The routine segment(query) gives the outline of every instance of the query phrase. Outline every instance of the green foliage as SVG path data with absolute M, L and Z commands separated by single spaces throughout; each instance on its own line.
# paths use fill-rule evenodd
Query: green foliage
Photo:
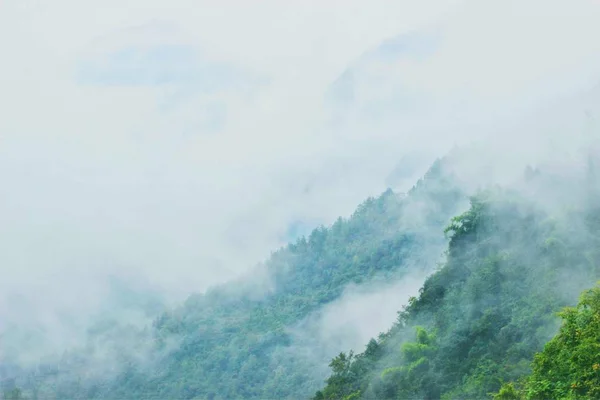
M 381 349 L 377 341 L 371 339 L 364 353 L 356 356 L 352 351 L 348 355 L 341 353 L 329 363 L 332 370 L 332 374 L 327 381 L 327 387 L 323 390 L 316 393 L 314 399 L 318 400 L 341 399 L 352 399 L 359 398 L 362 394 L 360 388 L 368 383 L 368 371 L 373 369 L 375 360 L 381 357 Z
M 564 321 L 559 334 L 546 345 L 544 351 L 536 356 L 533 365 L 533 373 L 528 382 L 528 397 L 537 398 L 550 394 L 554 397 L 579 398 L 600 398 L 600 288 L 597 288 L 584 292 L 577 308 L 567 308 L 559 314 Z M 550 381 L 550 389 L 538 389 L 546 386 L 544 382 Z M 566 392 L 563 382 L 567 383 L 568 387 Z
M 558 327 L 554 312 L 573 303 L 577 293 L 600 276 L 597 266 L 600 259 L 597 252 L 590 251 L 599 245 L 598 224 L 586 224 L 590 219 L 590 208 L 553 208 L 551 212 L 512 192 L 495 189 L 473 197 L 468 211 L 452 219 L 445 232 L 449 240 L 448 256 L 445 265 L 427 280 L 417 296 L 401 311 L 397 323 L 377 341 L 382 350 L 372 369 L 348 383 L 366 399 L 450 399 L 483 398 L 516 399 L 524 397 L 516 385 L 507 382 L 516 381 L 531 372 L 530 360 L 552 336 Z M 570 338 L 569 347 L 550 342 L 542 355 L 537 356 L 533 366 L 534 375 L 528 387 L 528 398 L 562 398 L 569 393 L 589 396 L 591 392 L 598 398 L 594 365 L 600 366 L 598 348 L 600 327 L 594 325 L 593 298 L 588 296 L 585 301 L 585 312 L 568 309 L 559 314 L 569 322 L 563 338 Z M 328 391 L 330 399 L 341 399 L 346 388 L 328 386 L 322 392 Z M 416 329 L 416 340 L 410 340 L 409 331 Z M 582 369 L 572 369 L 575 362 L 582 364 Z
M 293 339 L 289 332 L 312 313 L 340 297 L 347 285 L 365 283 L 375 278 L 396 279 L 409 272 L 434 266 L 445 246 L 442 228 L 464 202 L 464 196 L 438 160 L 421 181 L 405 197 L 388 190 L 379 197 L 367 199 L 349 219 L 338 219 L 330 228 L 319 227 L 309 235 L 273 253 L 270 258 L 256 273 L 235 282 L 211 289 L 205 294 L 191 296 L 182 307 L 164 313 L 156 319 L 152 328 L 140 332 L 126 331 L 94 330 L 88 348 L 72 352 L 61 361 L 59 374 L 35 371 L 31 386 L 48 398 L 70 398 L 223 399 L 307 398 L 322 385 L 321 368 L 327 365 L 327 358 L 301 359 L 288 352 Z M 356 399 L 367 382 L 366 372 L 374 368 L 373 361 L 381 356 L 379 342 L 372 340 L 361 355 L 342 353 L 331 362 L 332 375 L 328 382 L 330 387 L 317 394 L 318 398 L 329 399 L 335 391 L 339 398 Z M 119 337 L 131 338 L 132 352 L 117 346 L 118 361 L 116 372 L 95 373 L 86 351 L 104 339 L 117 344 Z M 137 362 L 135 355 L 143 353 L 148 361 Z M 266 278 L 250 279 L 259 273 Z M 147 349 L 136 351 L 138 346 Z
M 498 393 L 494 395 L 494 399 L 600 399 L 600 286 L 583 292 L 577 307 L 567 307 L 557 314 L 563 319 L 559 333 L 545 345 L 543 351 L 535 355 L 532 365 L 532 373 L 525 379 L 521 389 L 517 390 L 512 383 L 505 384 Z
M 518 400 L 522 399 L 522 396 L 513 383 L 507 383 L 502 385 L 498 393 L 491 394 L 494 400 Z
M 391 394 L 398 398 L 409 398 L 420 392 L 419 387 L 425 384 L 422 380 L 427 374 L 431 366 L 431 358 L 437 350 L 435 334 L 430 334 L 422 327 L 416 326 L 416 338 L 415 342 L 406 342 L 402 344 L 400 349 L 401 359 L 404 365 L 384 369 L 379 378 L 374 380 L 373 392 L 378 397 L 389 397 Z
M 592 196 L 584 202 L 560 202 L 543 197 L 559 180 L 531 170 L 526 175 L 527 189 L 518 194 L 504 189 L 485 190 L 472 197 L 469 210 L 451 219 L 464 197 L 439 160 L 405 198 L 388 191 L 378 198 L 365 201 L 349 219 L 340 219 L 328 228 L 319 227 L 309 235 L 272 254 L 262 270 L 268 279 L 244 279 L 189 298 L 183 306 L 161 314 L 150 329 L 140 331 L 103 326 L 91 331 L 90 346 L 64 355 L 59 364 L 43 365 L 23 376 L 19 385 L 39 398 L 256 399 L 298 399 L 315 393 L 314 400 L 399 399 L 483 399 L 600 398 L 600 298 L 599 289 L 585 292 L 575 309 L 577 295 L 600 277 L 600 201 Z M 319 369 L 327 360 L 294 357 L 289 351 L 294 339 L 289 332 L 321 307 L 339 298 L 348 283 L 361 284 L 377 277 L 398 278 L 415 268 L 429 269 L 447 244 L 447 260 L 425 282 L 419 293 L 399 312 L 397 321 L 388 331 L 371 340 L 362 353 L 341 351 L 329 364 L 331 372 L 324 385 Z M 117 345 L 117 370 L 110 375 L 95 375 L 87 354 L 96 342 L 108 338 L 113 343 L 124 337 L 131 346 Z M 146 360 L 138 363 L 132 354 L 146 350 Z

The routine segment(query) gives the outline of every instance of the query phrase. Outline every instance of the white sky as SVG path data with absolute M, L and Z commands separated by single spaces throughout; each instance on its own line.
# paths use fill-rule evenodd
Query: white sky
M 68 296 L 62 285 L 84 285 L 81 270 L 101 275 L 112 267 L 185 294 L 249 268 L 283 243 L 286 229 L 292 222 L 328 223 L 340 215 L 348 215 L 360 201 L 385 189 L 384 179 L 401 155 L 414 150 L 439 153 L 453 143 L 476 138 L 472 130 L 443 130 L 444 126 L 468 126 L 470 121 L 510 112 L 519 105 L 537 104 L 558 95 L 584 89 L 598 78 L 600 51 L 600 1 L 428 1 L 344 0 L 252 1 L 144 0 L 68 1 L 0 0 L 0 271 L 3 277 L 0 287 L 37 295 L 43 290 Z M 128 46 L 146 48 L 158 45 L 182 45 L 198 53 L 198 72 L 207 65 L 224 64 L 236 70 L 251 89 L 227 86 L 222 77 L 198 73 L 199 77 L 218 86 L 210 93 L 185 82 L 162 86 L 95 85 L 82 83 L 76 75 L 85 61 L 110 69 L 106 56 Z M 364 55 L 384 40 L 412 30 L 434 32 L 441 38 L 433 54 L 422 62 L 407 56 L 384 66 Z M 330 128 L 330 107 L 325 100 L 332 83 L 349 67 L 357 73 L 355 107 L 342 117 L 344 130 Z M 363 108 L 399 89 L 423 100 L 408 117 L 393 109 L 374 125 Z M 170 73 L 181 65 L 163 60 L 136 64 L 140 74 Z M 224 119 L 216 131 L 204 129 L 214 107 L 225 107 Z M 245 76 L 260 77 L 257 86 Z

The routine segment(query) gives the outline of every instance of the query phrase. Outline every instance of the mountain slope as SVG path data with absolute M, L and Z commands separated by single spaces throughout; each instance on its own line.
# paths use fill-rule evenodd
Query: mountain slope
M 598 222 L 597 172 L 590 161 L 588 171 L 577 179 L 528 169 L 522 190 L 497 189 L 483 192 L 473 198 L 469 211 L 455 218 L 446 230 L 450 238 L 447 260 L 441 269 L 427 279 L 418 297 L 412 298 L 394 326 L 377 340 L 371 341 L 364 353 L 358 355 L 342 353 L 331 362 L 332 373 L 325 388 L 315 394 L 315 399 L 404 399 L 408 398 L 445 399 L 486 398 L 490 392 L 497 392 L 503 381 L 516 380 L 529 372 L 531 358 L 555 332 L 558 324 L 554 312 L 565 306 L 574 304 L 580 291 L 592 285 L 600 276 L 600 226 Z M 560 201 L 548 197 L 561 193 Z
M 563 321 L 560 331 L 553 339 L 546 344 L 543 351 L 535 355 L 532 365 L 532 374 L 523 379 L 521 385 L 512 383 L 505 384 L 498 393 L 494 393 L 494 399 L 501 400 L 538 399 L 556 398 L 565 399 L 580 399 L 585 398 L 595 399 L 600 397 L 600 354 L 598 350 L 600 339 L 600 287 L 598 286 L 583 292 L 577 307 L 568 307 L 562 310 L 559 314 Z
M 424 273 L 434 266 L 445 246 L 442 228 L 455 213 L 465 205 L 465 195 L 442 161 L 437 161 L 423 179 L 406 196 L 387 191 L 378 198 L 365 201 L 348 220 L 340 219 L 328 228 L 317 228 L 308 236 L 272 254 L 269 260 L 250 275 L 239 280 L 210 290 L 205 294 L 191 296 L 183 306 L 166 313 L 156 320 L 152 328 L 139 330 L 106 327 L 91 333 L 87 347 L 75 350 L 50 368 L 37 368 L 16 380 L 24 392 L 45 398 L 191 398 L 228 399 L 300 398 L 310 396 L 320 385 L 322 373 L 329 357 L 294 357 L 293 329 L 324 306 L 339 298 L 348 284 L 363 284 L 375 279 L 398 280 L 410 273 Z M 117 343 L 121 350 L 112 370 L 94 370 L 93 357 L 99 347 L 113 348 Z M 124 343 L 132 343 L 131 353 L 123 348 Z

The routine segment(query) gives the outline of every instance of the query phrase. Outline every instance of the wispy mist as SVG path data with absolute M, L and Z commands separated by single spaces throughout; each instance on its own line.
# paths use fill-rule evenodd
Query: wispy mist
M 312 227 L 349 215 L 363 199 L 393 186 L 405 192 L 437 156 L 445 155 L 455 144 L 482 149 L 461 154 L 460 178 L 472 189 L 485 183 L 513 181 L 527 164 L 551 165 L 564 170 L 571 165 L 567 156 L 558 164 L 553 155 L 585 147 L 585 133 L 598 98 L 594 91 L 581 101 L 578 94 L 600 80 L 599 3 L 546 1 L 481 3 L 476 1 L 374 2 L 317 2 L 242 4 L 238 2 L 145 1 L 109 1 L 97 6 L 67 1 L 8 1 L 0 5 L 0 45 L 4 50 L 0 72 L 0 219 L 0 330 L 9 325 L 44 330 L 34 357 L 77 343 L 93 317 L 105 310 L 110 276 L 138 283 L 169 305 L 210 286 L 240 276 L 289 240 L 289 227 L 300 222 Z M 343 345 L 353 347 L 387 323 L 387 316 L 367 331 L 355 331 Z M 347 295 L 335 311 L 342 321 L 351 321 L 352 296 Z

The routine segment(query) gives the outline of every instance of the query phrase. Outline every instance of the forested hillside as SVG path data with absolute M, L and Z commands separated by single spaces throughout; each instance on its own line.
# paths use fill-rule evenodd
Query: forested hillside
M 87 345 L 25 368 L 5 359 L 1 370 L 6 398 L 51 399 L 108 399 L 133 398 L 156 399 L 295 399 L 312 397 L 316 399 L 506 399 L 595 398 L 599 387 L 600 359 L 597 349 L 598 289 L 588 291 L 600 277 L 600 189 L 595 155 L 587 157 L 587 166 L 563 170 L 527 167 L 513 184 L 480 188 L 467 205 L 467 190 L 455 162 L 468 153 L 455 152 L 435 164 L 407 195 L 388 191 L 361 204 L 349 219 L 339 219 L 328 228 L 322 227 L 273 254 L 263 265 L 241 279 L 190 297 L 182 306 L 163 313 L 145 328 L 112 324 L 107 320 L 89 329 Z M 311 316 L 342 297 L 349 284 L 402 280 L 412 274 L 430 274 L 416 297 L 411 297 L 391 328 L 370 341 L 360 355 L 344 348 L 330 363 L 331 374 L 323 387 L 329 355 L 317 340 L 298 343 L 298 336 Z M 575 305 L 582 290 L 581 302 L 577 308 L 562 308 Z
M 600 286 L 582 292 L 578 307 L 566 307 L 559 314 L 563 321 L 560 331 L 534 358 L 531 374 L 519 380 L 518 383 L 510 382 L 503 385 L 499 392 L 492 396 L 497 400 L 546 399 L 569 399 L 600 398 Z
M 325 387 L 316 393 L 313 399 L 483 399 L 496 392 L 496 398 L 597 398 L 597 383 L 600 358 L 594 325 L 598 315 L 597 290 L 585 295 L 578 310 L 567 310 L 561 314 L 566 321 L 559 335 L 549 343 L 533 364 L 533 375 L 523 384 L 507 384 L 497 393 L 504 382 L 519 382 L 532 371 L 532 358 L 558 330 L 559 321 L 555 313 L 564 307 L 576 304 L 579 292 L 594 285 L 600 277 L 600 231 L 596 171 L 591 157 L 587 170 L 579 175 L 562 175 L 528 169 L 521 185 L 510 188 L 485 190 L 473 197 L 468 211 L 454 218 L 446 229 L 450 241 L 446 263 L 426 281 L 419 294 L 399 313 L 398 320 L 390 330 L 371 342 L 362 354 L 342 353 L 330 363 L 332 371 Z
M 600 399 L 600 0 L 560 1 L 376 1 L 0 0 L 0 110 L 0 400 L 495 400 Z
M 307 398 L 320 387 L 327 362 L 316 350 L 314 357 L 295 357 L 292 329 L 312 314 L 341 296 L 348 284 L 362 284 L 376 279 L 394 281 L 413 273 L 427 273 L 440 260 L 446 244 L 442 230 L 453 215 L 466 206 L 465 194 L 443 160 L 438 160 L 409 193 L 401 194 L 388 191 L 361 204 L 350 218 L 337 220 L 332 226 L 316 228 L 310 235 L 272 254 L 266 263 L 242 279 L 191 297 L 181 307 L 162 314 L 149 328 L 115 327 L 105 324 L 90 332 L 87 345 L 64 354 L 59 361 L 46 362 L 25 370 L 4 369 L 5 380 L 22 389 L 23 395 L 41 399 L 92 398 L 105 399 L 139 398 L 150 399 L 228 399 Z

